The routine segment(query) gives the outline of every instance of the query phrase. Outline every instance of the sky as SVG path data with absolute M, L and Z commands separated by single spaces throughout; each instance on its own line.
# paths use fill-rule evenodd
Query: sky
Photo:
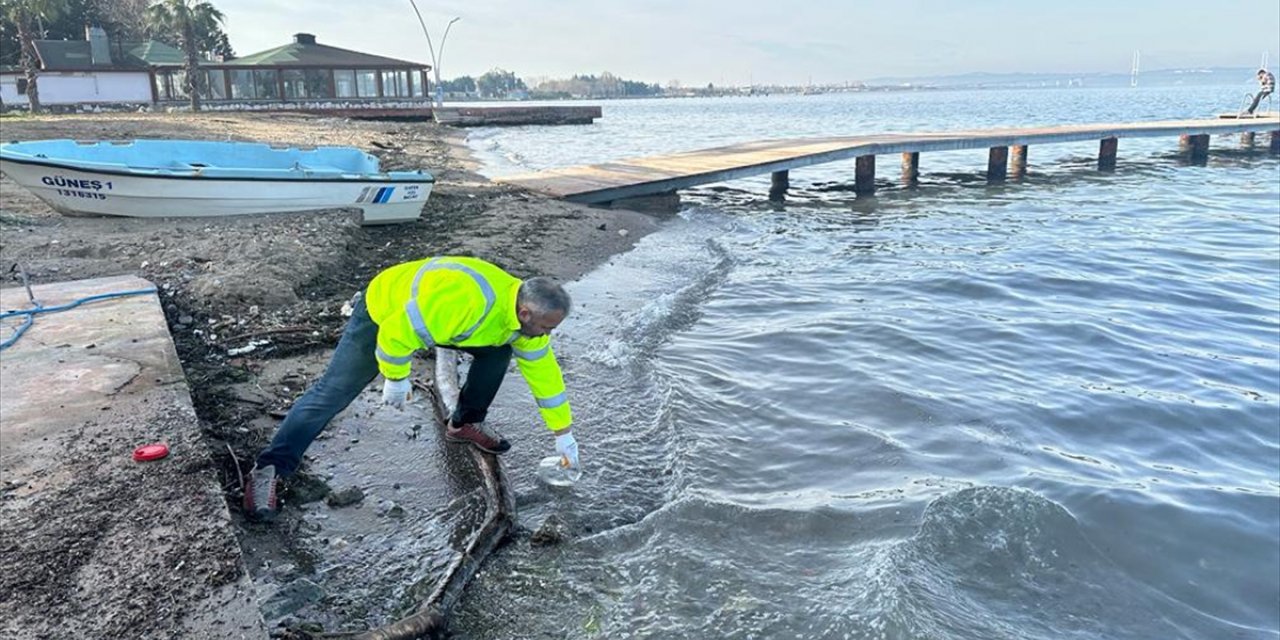
M 1062 73 L 1129 72 L 1135 50 L 1141 51 L 1142 69 L 1257 66 L 1267 50 L 1272 71 L 1280 60 L 1280 0 L 899 0 L 789 0 L 416 0 L 439 56 L 442 77 L 477 76 L 498 67 L 529 81 L 607 71 L 625 79 L 667 85 L 821 84 L 851 82 L 887 76 L 926 76 L 984 72 Z M 224 27 L 237 54 L 244 55 L 287 44 L 297 32 L 313 33 L 320 43 L 373 54 L 431 64 L 432 55 L 410 0 L 209 0 L 227 16 Z M 446 23 L 460 17 L 450 30 L 440 49 Z

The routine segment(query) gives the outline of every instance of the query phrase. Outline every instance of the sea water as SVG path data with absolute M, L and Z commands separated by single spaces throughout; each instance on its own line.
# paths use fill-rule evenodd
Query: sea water
M 554 548 L 507 545 L 468 590 L 451 628 L 461 638 L 1204 638 L 1280 638 L 1280 160 L 1217 136 L 1206 167 L 1179 159 L 1176 138 L 1121 139 L 1116 173 L 1096 172 L 1097 143 L 1032 146 L 1027 179 L 988 187 L 984 150 L 922 154 L 920 188 L 897 189 L 891 160 L 874 198 L 853 195 L 851 161 L 793 170 L 786 202 L 768 201 L 768 175 L 683 191 L 683 208 L 657 233 L 569 287 L 576 309 L 554 337 L 591 480 L 563 493 L 544 490 L 534 469 L 551 447 L 521 384 L 505 384 L 493 411 L 515 446 L 503 459 L 517 489 L 521 521 L 565 518 L 572 540 Z M 592 126 L 478 130 L 470 140 L 493 175 L 780 137 L 1151 120 L 1206 116 L 1235 109 L 1250 78 L 1218 87 L 905 92 L 813 96 L 604 102 L 604 118 Z
M 537 469 L 538 477 L 549 486 L 564 487 L 571 487 L 582 478 L 582 471 L 580 467 L 572 467 L 566 458 L 558 455 L 546 457 L 539 461 Z

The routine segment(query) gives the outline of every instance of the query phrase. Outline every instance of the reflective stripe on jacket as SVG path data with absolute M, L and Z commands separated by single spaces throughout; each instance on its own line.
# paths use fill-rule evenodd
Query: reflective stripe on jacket
M 366 304 L 372 320 L 378 325 L 376 356 L 380 372 L 387 378 L 398 379 L 408 376 L 413 352 L 434 346 L 481 347 L 511 345 L 519 369 L 530 388 L 548 428 L 557 431 L 569 426 L 572 418 L 561 371 L 547 336 L 532 338 L 519 334 L 520 325 L 516 313 L 516 299 L 521 281 L 492 264 L 475 258 L 440 257 L 396 265 L 381 272 L 371 281 L 366 290 Z

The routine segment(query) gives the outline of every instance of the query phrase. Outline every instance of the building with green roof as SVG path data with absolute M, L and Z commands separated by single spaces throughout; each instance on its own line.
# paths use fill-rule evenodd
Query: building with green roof
M 185 56 L 181 50 L 159 41 L 149 40 L 144 42 L 125 44 L 125 51 L 128 55 L 141 61 L 152 67 L 175 66 L 183 66 L 185 62 Z
M 428 65 L 319 44 L 313 34 L 299 33 L 286 45 L 227 61 L 200 61 L 199 68 L 204 77 L 202 100 L 211 107 L 259 106 L 304 104 L 308 108 L 379 106 L 389 104 L 429 107 Z M 87 27 L 85 41 L 36 40 L 41 102 L 50 105 L 132 104 L 178 104 L 187 102 L 185 56 L 181 50 L 157 41 L 126 43 L 110 41 L 102 28 Z M 0 96 L 6 105 L 25 104 L 25 76 L 21 68 L 0 68 Z
M 177 52 L 173 48 L 154 41 L 142 43 L 112 43 L 100 27 L 87 27 L 85 41 L 38 40 L 34 42 L 39 70 L 38 74 L 41 102 L 46 105 L 149 104 L 154 102 L 152 71 L 162 50 Z M 27 104 L 25 71 L 19 67 L 0 68 L 0 97 L 6 105 Z
M 408 102 L 429 105 L 427 84 L 429 65 L 364 53 L 317 43 L 314 34 L 298 33 L 292 43 L 228 61 L 201 63 L 202 73 L 206 74 L 203 99 L 210 102 L 303 102 L 334 101 L 367 103 Z M 157 69 L 156 75 L 157 97 L 160 102 L 186 100 L 183 68 Z

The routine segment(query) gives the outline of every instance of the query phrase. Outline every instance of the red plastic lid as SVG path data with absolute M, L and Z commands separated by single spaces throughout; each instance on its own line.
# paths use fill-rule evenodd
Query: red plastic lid
M 133 459 L 136 461 L 148 461 L 160 459 L 166 457 L 169 453 L 169 449 L 167 445 L 163 443 L 157 443 L 139 447 L 133 453 Z

